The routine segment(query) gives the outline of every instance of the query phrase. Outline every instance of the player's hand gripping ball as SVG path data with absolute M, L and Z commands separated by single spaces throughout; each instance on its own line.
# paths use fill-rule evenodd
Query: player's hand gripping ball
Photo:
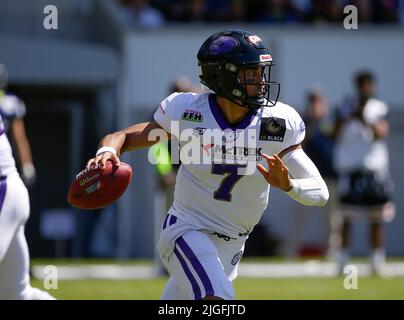
M 107 161 L 104 170 L 99 166 L 93 169 L 86 169 L 77 174 L 70 186 L 68 194 L 68 202 L 75 207 L 83 209 L 97 209 L 105 207 L 116 201 L 126 190 L 131 180 L 132 174 L 132 170 L 131 166 L 123 162 L 120 162 L 120 166 L 117 166 L 110 161 Z

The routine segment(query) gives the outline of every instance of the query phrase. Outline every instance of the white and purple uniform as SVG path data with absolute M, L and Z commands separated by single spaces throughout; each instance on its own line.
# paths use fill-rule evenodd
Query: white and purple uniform
M 216 103 L 215 94 L 208 92 L 198 94 L 190 93 L 174 93 L 163 101 L 154 115 L 154 120 L 166 131 L 179 138 L 181 149 L 187 145 L 181 142 L 181 133 L 191 130 L 199 138 L 189 142 L 198 144 L 202 156 L 209 156 L 211 162 L 182 164 L 178 172 L 173 204 L 164 222 L 158 246 L 163 262 L 170 271 L 171 276 L 162 298 L 173 299 L 197 299 L 209 295 L 213 295 L 228 299 L 234 299 L 234 291 L 230 282 L 237 277 L 237 267 L 243 252 L 245 241 L 267 206 L 270 186 L 255 167 L 256 163 L 267 164 L 261 153 L 272 155 L 302 142 L 305 135 L 305 128 L 302 119 L 293 108 L 279 101 L 274 107 L 262 108 L 255 112 L 250 111 L 242 121 L 235 125 L 228 124 Z M 248 164 L 253 164 L 253 173 L 246 175 L 240 174 L 239 168 Z M 204 135 L 212 131 L 216 133 L 214 143 L 204 141 Z M 178 124 L 179 130 L 173 130 L 172 123 Z M 229 141 L 234 143 L 228 148 Z
M 6 94 L 2 97 L 0 97 L 0 116 L 2 116 L 4 129 L 7 133 L 10 129 L 11 123 L 13 119 L 17 119 L 22 118 L 26 115 L 26 107 L 23 101 L 17 97 L 10 94 Z
M 36 288 L 30 287 L 29 266 L 29 254 L 24 232 L 24 227 L 29 215 L 29 197 L 28 192 L 19 175 L 16 169 L 11 147 L 7 138 L 3 121 L 0 115 L 0 300 L 8 299 L 17 300 L 21 299 L 32 300 L 46 300 L 54 298 L 47 293 Z

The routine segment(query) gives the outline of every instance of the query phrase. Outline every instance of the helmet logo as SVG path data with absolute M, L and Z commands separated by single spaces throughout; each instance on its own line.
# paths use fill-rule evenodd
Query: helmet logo
M 262 40 L 259 36 L 255 35 L 251 35 L 247 37 L 247 40 L 253 44 L 255 45 L 259 45 L 262 41 Z
M 213 41 L 209 46 L 209 49 L 210 53 L 214 54 L 218 54 L 225 53 L 231 50 L 237 46 L 239 45 L 239 41 L 236 39 L 232 37 L 228 36 L 221 36 Z
M 226 69 L 232 72 L 233 72 L 237 71 L 237 67 L 233 64 L 231 63 L 227 63 L 225 67 L 226 67 Z

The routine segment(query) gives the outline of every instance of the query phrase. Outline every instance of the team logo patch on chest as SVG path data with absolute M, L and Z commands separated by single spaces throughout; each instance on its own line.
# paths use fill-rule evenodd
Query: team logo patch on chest
M 260 131 L 259 136 L 259 140 L 283 142 L 286 131 L 286 126 L 285 119 L 273 117 L 269 117 L 271 118 L 262 118 L 261 121 Z
M 235 265 L 241 260 L 243 253 L 243 251 L 239 251 L 239 252 L 235 254 L 231 261 L 232 266 L 233 265 Z
M 199 112 L 188 109 L 184 111 L 181 118 L 183 120 L 197 122 L 202 122 L 203 120 L 203 115 Z

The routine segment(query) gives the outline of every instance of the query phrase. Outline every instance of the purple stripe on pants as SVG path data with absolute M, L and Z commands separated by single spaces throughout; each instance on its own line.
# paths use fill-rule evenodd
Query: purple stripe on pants
M 165 229 L 167 225 L 168 217 L 169 219 L 169 214 L 167 214 L 164 221 L 162 229 Z
M 185 255 L 190 261 L 192 265 L 202 282 L 205 289 L 206 296 L 213 296 L 214 292 L 213 287 L 209 278 L 201 263 L 199 261 L 197 257 L 182 237 L 181 237 L 176 240 L 178 245 L 184 253 Z
M 173 215 L 172 214 L 170 220 L 169 225 L 175 224 L 177 220 L 177 217 Z
M 6 178 L 7 177 L 0 177 L 0 214 L 2 209 L 5 197 L 7 187 Z
M 194 292 L 195 300 L 197 300 L 201 299 L 201 293 L 200 289 L 196 280 L 189 269 L 184 259 L 181 255 L 177 248 L 176 249 L 175 247 L 174 252 L 180 263 L 183 269 L 191 284 L 193 292 Z

